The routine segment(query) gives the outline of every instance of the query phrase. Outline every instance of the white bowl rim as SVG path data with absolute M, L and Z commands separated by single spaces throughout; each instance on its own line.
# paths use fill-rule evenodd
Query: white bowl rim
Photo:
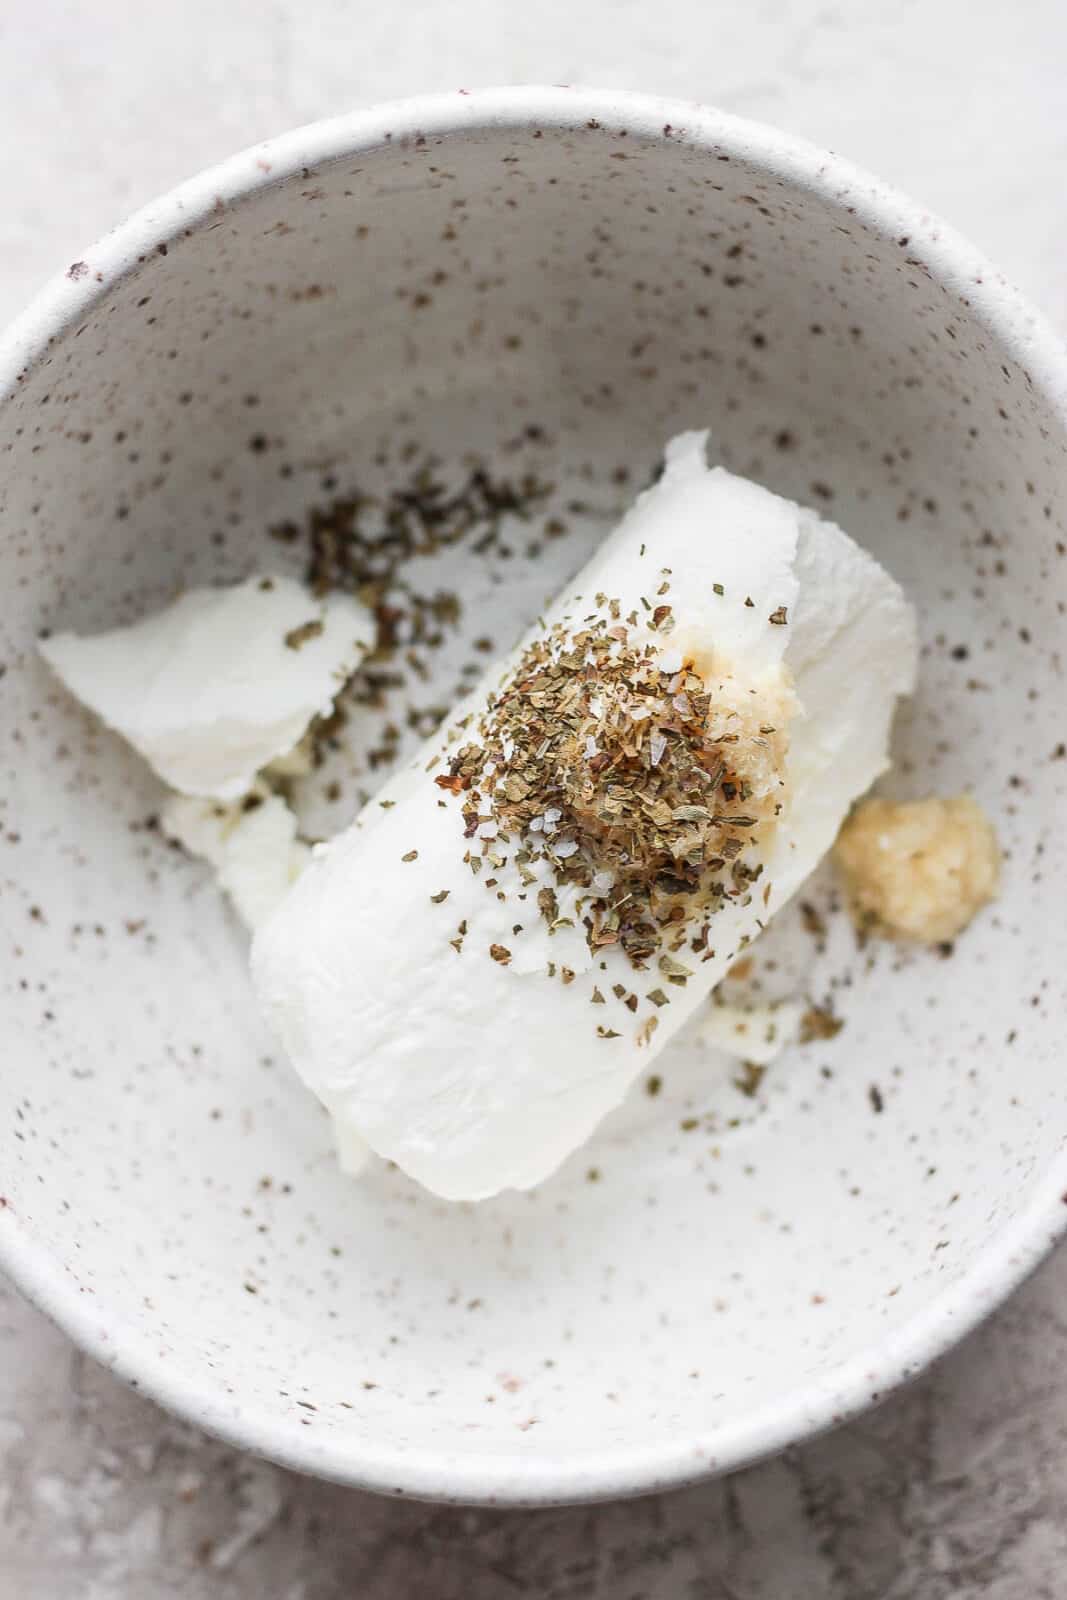
M 1019 1215 L 991 1237 L 974 1266 L 896 1331 L 851 1360 L 727 1426 L 669 1442 L 549 1460 L 492 1454 L 455 1456 L 439 1448 L 403 1452 L 377 1447 L 371 1439 L 302 1433 L 281 1420 L 257 1416 L 166 1366 L 149 1335 L 107 1322 L 93 1298 L 81 1292 L 58 1258 L 39 1246 L 6 1199 L 0 1198 L 0 1269 L 75 1342 L 125 1381 L 195 1426 L 289 1468 L 375 1492 L 462 1503 L 532 1506 L 617 1498 L 669 1488 L 748 1465 L 856 1415 L 923 1370 L 995 1309 L 1067 1232 L 1067 1142 Z M 641 93 L 556 85 L 489 88 L 416 96 L 312 123 L 251 147 L 157 198 L 101 239 L 45 287 L 0 340 L 0 400 L 13 394 L 63 331 L 81 319 L 149 254 L 228 206 L 326 163 L 415 137 L 546 127 L 583 131 L 590 121 L 649 137 L 671 136 L 686 145 L 754 161 L 800 190 L 848 208 L 873 231 L 919 252 L 938 280 L 964 296 L 972 314 L 1011 352 L 1067 426 L 1067 343 L 967 241 L 920 206 L 842 158 L 773 127 L 700 105 Z

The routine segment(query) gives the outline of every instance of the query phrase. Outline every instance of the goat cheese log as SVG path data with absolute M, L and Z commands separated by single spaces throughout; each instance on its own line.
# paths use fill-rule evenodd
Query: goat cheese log
M 512 654 L 491 671 L 447 725 L 337 839 L 322 848 L 255 935 L 251 970 L 263 1009 L 300 1074 L 339 1124 L 442 1197 L 473 1200 L 539 1183 L 592 1133 L 829 849 L 849 808 L 885 767 L 894 704 L 913 687 L 917 655 L 914 614 L 899 586 L 833 523 L 705 461 L 706 435 L 684 434 L 668 447 L 665 471 Z

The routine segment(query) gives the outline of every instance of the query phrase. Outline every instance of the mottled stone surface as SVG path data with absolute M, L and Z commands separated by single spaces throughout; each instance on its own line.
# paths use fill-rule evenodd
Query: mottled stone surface
M 452 1511 L 384 1501 L 308 1481 L 247 1458 L 169 1419 L 96 1368 L 10 1290 L 0 1301 L 0 1600 L 118 1600 L 375 1599 L 421 1592 L 435 1600 L 479 1600 L 523 1594 L 557 1600 L 1033 1600 L 1060 1595 L 1067 1556 L 1067 1316 L 1067 1260 L 1060 1254 L 994 1320 L 912 1389 L 854 1426 L 728 1481 L 623 1506 L 531 1513 Z M 228 151 L 303 120 L 413 90 L 514 80 L 565 80 L 638 87 L 714 100 L 728 109 L 778 122 L 843 151 L 931 203 L 985 248 L 1063 325 L 1067 325 L 1067 211 L 1061 200 L 1067 129 L 1060 95 L 1067 55 L 1067 14 L 1058 0 L 1032 0 L 1025 13 L 999 3 L 776 0 L 745 7 L 703 1 L 555 0 L 502 16 L 494 0 L 419 0 L 375 11 L 339 0 L 190 2 L 151 22 L 133 0 L 102 0 L 92 8 L 43 0 L 0 19 L 0 119 L 7 149 L 0 216 L 0 316 L 14 313 L 39 281 L 130 208 Z
M 1058 1600 L 1067 1552 L 1067 1403 L 1062 1365 L 1067 1343 L 1067 1258 L 1061 1254 L 960 1350 L 902 1396 L 846 1429 L 731 1479 L 629 1504 L 535 1512 L 456 1510 L 383 1500 L 304 1479 L 240 1454 L 168 1419 L 83 1357 L 10 1291 L 0 1303 L 0 1594 L 43 1600 L 76 1594 L 88 1600 L 243 1600 L 268 1594 L 281 1600 L 392 1600 L 421 1591 L 435 1600 L 493 1600 L 528 1594 L 542 1600 L 991 1600 Z

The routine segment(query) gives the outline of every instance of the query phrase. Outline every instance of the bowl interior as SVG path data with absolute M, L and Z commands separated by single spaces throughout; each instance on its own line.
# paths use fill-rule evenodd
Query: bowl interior
M 185 230 L 172 227 L 53 341 L 3 410 L 0 869 L 5 1068 L 0 1080 L 1 1221 L 48 1306 L 121 1369 L 211 1424 L 288 1460 L 380 1487 L 531 1498 L 633 1488 L 739 1458 L 875 1393 L 898 1374 L 885 1352 L 981 1265 L 1048 1176 L 1067 1124 L 1058 1021 L 1064 986 L 1062 793 L 1063 435 L 1025 371 L 925 263 L 922 238 L 886 237 L 838 198 L 776 176 L 742 148 L 617 123 L 473 128 L 447 135 L 402 130 L 355 155 L 300 170 Z M 369 758 L 383 728 L 453 699 L 482 638 L 503 649 L 645 481 L 667 436 L 709 425 L 720 460 L 837 518 L 902 580 L 920 608 L 924 644 L 921 689 L 901 721 L 892 789 L 904 795 L 973 788 L 996 821 L 1007 856 L 1002 898 L 948 955 L 857 947 L 822 878 L 809 896 L 829 925 L 824 942 L 785 928 L 767 986 L 832 1000 L 844 1030 L 780 1058 L 751 1099 L 734 1087 L 732 1067 L 688 1037 L 656 1066 L 663 1079 L 541 1190 L 472 1207 L 444 1205 L 384 1167 L 356 1185 L 336 1171 L 326 1121 L 264 1033 L 246 979 L 246 939 L 204 872 L 166 846 L 151 824 L 161 793 L 139 763 L 61 694 L 33 654 L 42 628 L 95 629 L 136 617 L 186 584 L 302 567 L 303 552 L 267 530 L 348 488 L 387 493 L 430 457 L 449 482 L 478 462 L 513 482 L 530 473 L 544 489 L 527 523 L 507 521 L 490 551 L 447 551 L 426 572 L 463 607 L 440 652 L 353 727 L 336 759 L 337 801 L 314 779 L 305 803 L 335 829 L 377 780 Z

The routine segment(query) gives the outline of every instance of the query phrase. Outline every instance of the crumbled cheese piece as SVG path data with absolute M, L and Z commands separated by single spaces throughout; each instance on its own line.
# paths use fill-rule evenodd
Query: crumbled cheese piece
M 374 641 L 375 625 L 369 609 L 343 593 L 319 601 L 292 578 L 264 576 L 225 588 L 191 590 L 161 611 L 130 626 L 85 638 L 67 632 L 40 642 L 39 651 L 70 691 L 140 752 L 165 782 L 184 794 L 231 800 L 247 791 L 259 770 L 295 749 L 315 715 L 327 714 L 340 687 Z
M 799 1003 L 787 1001 L 757 1005 L 733 1005 L 712 1002 L 699 1024 L 698 1036 L 703 1043 L 743 1061 L 749 1061 L 758 1066 L 767 1066 L 798 1038 L 804 1008 Z
M 332 1123 L 334 1142 L 339 1166 L 348 1176 L 355 1177 L 363 1175 L 373 1158 L 373 1152 L 347 1119 L 334 1117 Z
M 268 917 L 309 862 L 310 847 L 297 838 L 297 819 L 284 800 L 260 781 L 244 799 L 228 805 L 220 801 L 173 795 L 162 809 L 159 824 L 164 835 L 182 845 L 189 853 L 206 861 L 215 869 L 220 888 L 229 896 L 246 926 L 252 930 Z

